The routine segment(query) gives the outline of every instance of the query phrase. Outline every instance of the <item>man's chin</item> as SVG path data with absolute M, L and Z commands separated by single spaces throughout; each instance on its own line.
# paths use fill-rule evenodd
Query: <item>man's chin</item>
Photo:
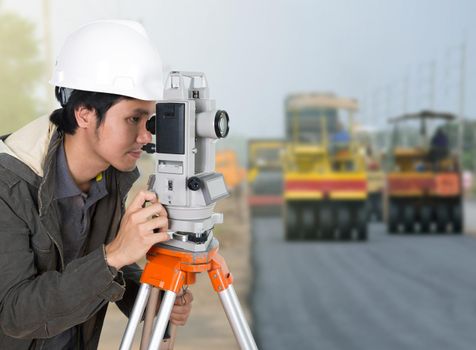
M 132 163 L 134 164 L 121 164 L 113 165 L 116 169 L 122 172 L 130 172 L 134 170 L 137 166 L 136 162 Z

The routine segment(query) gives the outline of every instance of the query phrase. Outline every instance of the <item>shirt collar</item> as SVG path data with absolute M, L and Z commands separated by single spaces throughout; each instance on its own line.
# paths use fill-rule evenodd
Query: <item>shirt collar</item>
M 63 142 L 62 141 L 57 150 L 56 175 L 55 198 L 59 199 L 81 195 L 85 196 L 74 181 L 69 170 L 68 166 Z M 93 180 L 91 180 L 91 188 L 87 197 L 101 197 L 101 198 L 107 194 L 106 183 L 101 173 Z

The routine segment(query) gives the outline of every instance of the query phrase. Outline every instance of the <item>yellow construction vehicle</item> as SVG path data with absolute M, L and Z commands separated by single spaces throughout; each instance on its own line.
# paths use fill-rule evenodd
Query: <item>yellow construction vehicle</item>
M 225 181 L 227 187 L 230 192 L 235 192 L 239 191 L 242 183 L 246 178 L 246 170 L 241 166 L 240 166 L 236 152 L 233 150 L 226 150 L 222 150 L 216 151 L 215 163 L 215 168 L 217 172 L 223 174 Z
M 248 141 L 248 203 L 251 216 L 279 215 L 282 211 L 282 202 L 283 204 L 282 191 L 283 183 L 282 176 L 281 153 L 285 144 L 282 140 L 274 139 L 253 139 Z
M 387 217 L 388 233 L 394 233 L 403 232 L 407 233 L 418 232 L 424 233 L 433 232 L 450 232 L 458 234 L 463 232 L 463 203 L 461 173 L 458 153 L 450 141 L 450 124 L 455 118 L 453 114 L 429 111 L 424 111 L 414 114 L 408 114 L 389 120 L 394 126 L 387 167 Z
M 353 113 L 359 108 L 356 100 L 338 97 L 332 94 L 309 93 L 288 96 L 286 100 L 286 131 L 287 143 L 284 154 L 284 165 L 285 235 L 288 240 L 304 239 L 367 240 L 367 216 L 366 203 L 368 195 L 365 156 L 354 137 Z

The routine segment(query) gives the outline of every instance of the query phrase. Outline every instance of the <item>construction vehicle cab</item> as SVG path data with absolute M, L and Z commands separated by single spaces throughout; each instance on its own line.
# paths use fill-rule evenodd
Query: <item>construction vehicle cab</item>
M 367 239 L 367 216 L 365 203 L 367 199 L 367 181 L 364 156 L 356 143 L 353 133 L 353 114 L 358 108 L 357 100 L 340 98 L 332 94 L 309 93 L 289 96 L 286 101 L 286 132 L 287 142 L 283 159 L 284 172 L 285 228 L 287 239 L 325 239 L 348 240 L 354 238 L 361 240 Z
M 456 132 L 451 123 L 456 118 L 453 114 L 428 111 L 405 115 L 389 120 L 394 125 L 387 165 L 387 221 L 389 233 L 404 232 L 408 233 L 417 232 L 425 233 L 432 232 L 446 232 L 461 233 L 463 229 L 463 217 L 461 171 L 458 154 L 450 141 L 450 136 Z
M 248 141 L 248 203 L 251 216 L 257 216 L 280 215 L 283 201 L 282 194 L 283 181 L 282 174 L 281 155 L 284 145 L 284 141 L 277 139 L 253 139 Z

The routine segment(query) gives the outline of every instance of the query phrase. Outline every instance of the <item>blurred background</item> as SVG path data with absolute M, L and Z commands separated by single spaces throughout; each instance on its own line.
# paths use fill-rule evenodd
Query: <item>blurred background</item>
M 216 228 L 222 252 L 235 278 L 235 285 L 260 349 L 474 349 L 476 345 L 476 239 L 475 197 L 476 149 L 476 75 L 476 4 L 473 0 L 315 1 L 218 1 L 40 0 L 0 0 L 0 134 L 8 134 L 39 115 L 48 114 L 58 106 L 48 81 L 57 53 L 68 34 L 87 21 L 109 18 L 133 19 L 142 22 L 161 54 L 166 70 L 192 70 L 205 72 L 218 108 L 227 110 L 231 119 L 231 134 L 217 144 L 217 170 L 223 173 L 232 196 L 218 203 L 216 211 L 225 213 L 225 223 Z M 199 276 L 197 284 L 191 287 L 195 297 L 193 314 L 187 325 L 179 329 L 175 349 L 238 349 L 218 300 L 205 276 Z M 100 349 L 117 349 L 128 320 L 111 304 L 101 338 Z M 139 165 L 143 175 L 132 191 L 143 188 L 154 167 L 154 159 L 145 155 Z

